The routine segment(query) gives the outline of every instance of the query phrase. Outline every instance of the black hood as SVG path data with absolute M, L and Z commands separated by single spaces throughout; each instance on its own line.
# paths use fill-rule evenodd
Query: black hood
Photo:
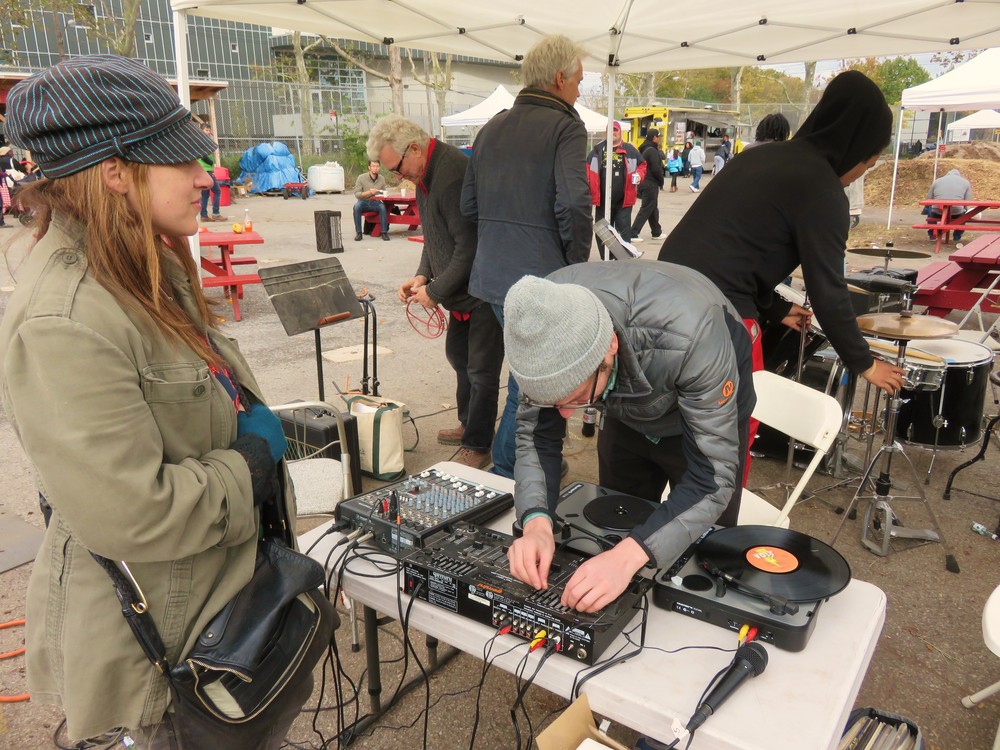
M 891 139 L 892 127 L 892 113 L 882 93 L 875 83 L 859 71 L 847 71 L 835 77 L 829 84 L 815 108 L 795 134 L 793 139 L 804 139 L 821 152 L 834 169 L 839 178 L 861 163 L 869 159 L 887 146 Z

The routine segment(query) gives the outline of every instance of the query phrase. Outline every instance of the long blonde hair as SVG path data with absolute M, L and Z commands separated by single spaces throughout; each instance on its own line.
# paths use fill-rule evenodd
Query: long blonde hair
M 18 192 L 18 200 L 32 215 L 32 223 L 37 225 L 36 236 L 40 238 L 47 232 L 53 213 L 64 214 L 80 222 L 85 227 L 84 246 L 90 272 L 125 308 L 147 316 L 158 331 L 169 340 L 187 345 L 208 362 L 218 362 L 218 357 L 189 316 L 173 299 L 173 290 L 164 272 L 163 263 L 177 263 L 190 281 L 202 325 L 216 327 L 201 289 L 197 268 L 189 252 L 186 237 L 157 235 L 152 229 L 148 166 L 124 161 L 124 170 L 131 175 L 139 210 L 134 212 L 124 196 L 105 187 L 99 164 L 70 176 L 53 180 L 44 179 L 26 186 Z

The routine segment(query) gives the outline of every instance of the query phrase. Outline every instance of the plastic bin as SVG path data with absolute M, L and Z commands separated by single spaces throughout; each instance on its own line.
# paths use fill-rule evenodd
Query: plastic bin
M 231 205 L 230 181 L 229 169 L 221 166 L 215 166 L 213 172 L 220 185 L 221 190 L 220 201 L 220 206 L 225 207 Z
M 314 165 L 308 168 L 307 177 L 309 188 L 317 193 L 324 192 L 345 192 L 345 175 L 343 167 L 336 162 L 329 162 L 322 165 Z

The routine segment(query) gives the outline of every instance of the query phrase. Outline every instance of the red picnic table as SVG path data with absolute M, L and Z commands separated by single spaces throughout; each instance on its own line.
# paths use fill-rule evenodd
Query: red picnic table
M 951 231 L 994 231 L 1000 228 L 1000 220 L 984 219 L 978 217 L 984 210 L 1000 208 L 1000 201 L 990 200 L 958 200 L 926 199 L 919 202 L 921 206 L 937 207 L 941 215 L 937 223 L 928 222 L 913 225 L 913 228 L 935 231 L 937 240 L 935 253 L 940 252 L 941 245 L 949 243 Z M 953 215 L 952 210 L 957 207 L 969 209 L 963 213 Z
M 407 195 L 395 194 L 393 195 L 377 195 L 372 198 L 385 204 L 388 214 L 388 224 L 398 224 L 406 226 L 409 231 L 415 229 L 421 224 L 415 195 Z M 363 215 L 365 220 L 375 224 L 370 235 L 378 238 L 381 234 L 381 226 L 377 212 L 365 212 Z
M 918 271 L 917 282 L 918 289 L 914 297 L 914 304 L 927 306 L 927 314 L 943 317 L 953 310 L 971 310 L 977 306 L 985 312 L 1000 312 L 1000 293 L 991 293 L 1000 281 L 1000 234 L 988 234 L 979 236 L 950 255 L 948 260 L 931 263 Z
M 203 254 L 200 259 L 202 268 L 208 275 L 201 278 L 203 288 L 216 287 L 224 287 L 226 296 L 231 300 L 236 322 L 242 319 L 239 303 L 243 296 L 243 286 L 247 284 L 260 284 L 261 280 L 258 274 L 236 274 L 233 266 L 247 264 L 257 264 L 257 258 L 249 256 L 233 256 L 233 247 L 239 245 L 263 244 L 263 239 L 256 231 L 230 232 L 219 232 L 205 231 L 199 233 L 199 239 L 202 249 L 216 247 L 219 251 L 219 257 L 210 257 Z

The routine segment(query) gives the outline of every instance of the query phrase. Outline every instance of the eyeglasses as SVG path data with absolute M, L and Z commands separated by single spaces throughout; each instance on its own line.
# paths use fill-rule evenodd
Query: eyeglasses
M 397 165 L 393 168 L 389 168 L 389 170 L 393 175 L 402 176 L 400 171 L 407 154 L 409 153 L 411 147 L 416 144 L 412 143 L 405 148 L 401 157 Z
M 584 402 L 574 402 L 555 404 L 546 404 L 533 401 L 524 395 L 524 402 L 533 407 L 538 408 L 565 409 L 578 409 L 598 406 L 597 397 L 597 386 L 600 373 L 603 365 L 603 361 L 598 367 L 594 373 L 592 386 L 589 398 Z

